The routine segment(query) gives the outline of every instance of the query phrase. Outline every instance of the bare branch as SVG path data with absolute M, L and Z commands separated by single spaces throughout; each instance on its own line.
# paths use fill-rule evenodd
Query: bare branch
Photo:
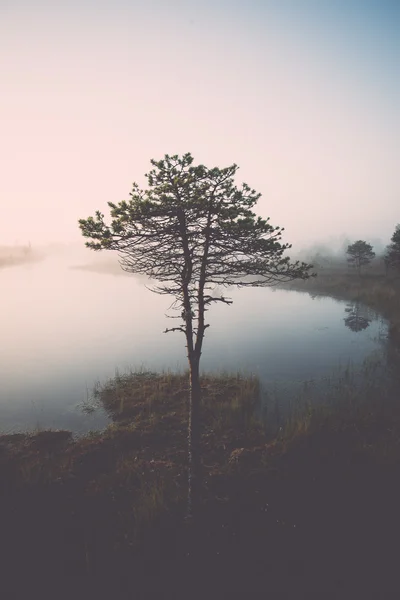
M 169 328 L 165 329 L 163 333 L 166 333 L 178 331 L 181 332 L 185 334 L 187 333 L 185 329 L 182 327 L 175 327 L 173 328 Z
M 233 300 L 227 298 L 223 296 L 217 297 L 207 295 L 205 296 L 204 297 L 204 301 L 205 305 L 210 304 L 214 302 L 221 302 L 226 304 L 229 305 L 233 304 Z

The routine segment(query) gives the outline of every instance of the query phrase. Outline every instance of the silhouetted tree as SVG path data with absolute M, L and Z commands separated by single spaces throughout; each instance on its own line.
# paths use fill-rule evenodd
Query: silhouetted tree
M 391 244 L 389 244 L 386 250 L 384 258 L 385 264 L 387 269 L 390 267 L 400 271 L 400 224 L 398 224 L 391 238 Z
M 205 313 L 213 303 L 231 304 L 232 300 L 215 291 L 218 286 L 256 287 L 267 286 L 297 278 L 307 279 L 312 265 L 297 261 L 292 263 L 283 254 L 291 245 L 280 243 L 282 229 L 255 215 L 252 210 L 260 196 L 245 183 L 239 188 L 234 185 L 234 177 L 238 168 L 235 164 L 226 168 L 208 168 L 203 165 L 194 166 L 191 154 L 187 153 L 181 157 L 165 155 L 164 159 L 150 162 L 154 167 L 147 175 L 148 189 L 143 192 L 135 182 L 129 200 L 118 204 L 108 203 L 111 210 L 111 224 L 107 225 L 101 212 L 96 210 L 95 217 L 78 220 L 83 236 L 91 239 L 85 246 L 95 250 L 118 250 L 122 268 L 130 272 L 143 274 L 158 282 L 151 290 L 157 293 L 171 295 L 175 298 L 172 307 L 180 313 L 174 317 L 181 320 L 175 327 L 167 328 L 165 332 L 178 331 L 185 335 L 190 374 L 189 420 L 189 490 L 188 513 L 192 514 L 198 501 L 201 477 L 200 452 L 200 396 L 199 368 L 205 331 L 209 324 L 205 322 Z
M 359 240 L 348 246 L 346 253 L 349 255 L 347 259 L 349 264 L 357 269 L 360 274 L 362 267 L 368 265 L 375 256 L 375 252 L 373 252 L 371 245 L 366 242 L 362 240 Z

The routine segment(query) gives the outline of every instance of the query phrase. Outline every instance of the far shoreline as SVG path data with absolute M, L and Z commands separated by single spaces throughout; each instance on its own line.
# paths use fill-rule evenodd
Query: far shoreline
M 318 270 L 317 277 L 303 281 L 297 280 L 282 284 L 278 288 L 309 294 L 314 296 L 328 297 L 342 301 L 359 302 L 378 312 L 389 321 L 391 325 L 400 331 L 400 276 L 395 274 L 386 275 L 382 269 L 367 271 L 360 276 L 344 267 L 340 269 L 328 269 Z

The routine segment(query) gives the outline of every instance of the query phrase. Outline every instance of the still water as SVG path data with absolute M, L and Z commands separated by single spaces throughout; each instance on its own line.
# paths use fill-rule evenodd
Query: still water
M 108 419 L 99 412 L 86 416 L 78 406 L 89 397 L 94 383 L 113 376 L 117 367 L 121 372 L 128 368 L 171 369 L 186 369 L 184 336 L 180 333 L 162 333 L 173 322 L 165 317 L 172 299 L 149 292 L 144 282 L 115 268 L 90 270 L 75 268 L 103 256 L 83 250 L 49 256 L 40 262 L 0 270 L 1 293 L 0 398 L 0 431 L 14 431 L 42 427 L 67 428 L 77 433 L 104 426 Z M 210 371 L 227 370 L 257 373 L 265 385 L 299 385 L 302 381 L 331 374 L 333 369 L 350 361 L 356 365 L 383 347 L 380 340 L 387 330 L 386 321 L 362 307 L 326 298 L 314 299 L 306 294 L 268 288 L 224 291 L 235 301 L 232 306 L 216 305 L 207 313 L 209 323 L 203 348 L 202 369 Z

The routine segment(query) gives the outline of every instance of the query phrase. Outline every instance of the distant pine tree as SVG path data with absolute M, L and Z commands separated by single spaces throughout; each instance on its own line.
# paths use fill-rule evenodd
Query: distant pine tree
M 384 258 L 386 269 L 390 267 L 400 271 L 400 224 L 398 224 L 391 238 L 391 244 L 388 245 Z
M 348 246 L 346 253 L 349 255 L 347 260 L 349 264 L 357 269 L 360 274 L 361 272 L 361 268 L 369 264 L 375 256 L 375 252 L 373 252 L 371 245 L 366 242 L 362 240 L 359 240 Z

